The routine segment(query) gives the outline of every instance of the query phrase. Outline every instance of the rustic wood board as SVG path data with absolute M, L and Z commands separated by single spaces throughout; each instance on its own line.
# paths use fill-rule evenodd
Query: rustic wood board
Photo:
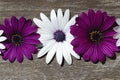
M 52 63 L 48 65 L 46 64 L 45 63 L 45 57 L 37 60 L 36 55 L 34 55 L 34 59 L 35 60 L 31 61 L 25 59 L 23 63 L 17 63 L 19 62 L 11 63 L 8 61 L 3 61 L 1 57 L 0 60 L 0 80 L 120 80 L 120 56 L 118 53 L 117 56 L 115 60 L 113 60 L 107 59 L 106 63 L 105 64 L 97 63 L 99 64 L 94 64 L 90 62 L 85 62 L 81 59 L 82 60 L 75 60 L 77 59 L 73 58 L 73 65 L 70 66 L 65 62 L 64 66 L 60 67 L 57 63 L 55 58 Z M 52 9 L 56 9 L 61 8 L 64 10 L 69 8 L 71 10 L 71 14 L 74 15 L 74 14 L 78 14 L 83 11 L 87 12 L 88 9 L 91 8 L 95 10 L 100 9 L 104 11 L 107 11 L 109 15 L 113 15 L 117 17 L 120 17 L 120 0 L 0 0 L 0 23 L 3 23 L 3 20 L 7 17 L 9 18 L 14 15 L 18 17 L 19 18 L 20 16 L 24 16 L 27 18 L 31 18 L 31 19 L 35 17 L 39 18 L 39 13 L 42 12 L 49 16 L 50 10 Z

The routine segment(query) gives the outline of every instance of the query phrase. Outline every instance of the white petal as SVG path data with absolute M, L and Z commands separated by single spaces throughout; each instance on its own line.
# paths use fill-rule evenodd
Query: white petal
M 47 34 L 41 34 L 41 37 L 39 39 L 42 43 L 47 40 L 52 40 L 53 39 L 53 35 Z
M 78 18 L 78 15 L 76 15 L 72 17 L 70 21 L 66 24 L 64 29 L 65 33 L 67 31 L 69 31 L 70 27 L 70 26 L 75 24 L 75 20 L 77 16 Z
M 40 30 L 38 32 L 42 30 L 42 31 L 46 32 L 51 33 L 51 30 L 49 28 L 51 27 L 49 27 L 44 23 L 40 20 L 36 18 L 33 19 L 34 23 L 41 29 L 37 29 Z
M 118 39 L 116 43 L 116 46 L 120 46 L 120 39 Z
M 120 33 L 120 26 L 115 27 L 113 28 L 114 30 L 115 31 L 119 33 Z
M 48 41 L 50 42 L 40 50 L 37 56 L 37 57 L 41 57 L 45 55 L 51 48 L 52 45 L 56 43 L 55 42 L 54 40 L 50 40 L 52 41 Z
M 113 36 L 114 39 L 119 39 L 120 38 L 120 34 L 118 33 Z
M 45 26 L 44 25 L 42 21 L 36 18 L 33 18 L 34 23 L 39 27 L 41 28 Z
M 76 53 L 73 51 L 73 46 L 67 42 L 65 42 L 65 44 L 68 49 L 68 50 L 71 54 L 73 56 L 78 59 L 80 59 L 80 56 Z
M 117 19 L 116 20 L 117 24 L 120 25 L 120 18 L 119 18 Z
M 58 20 L 58 24 L 60 25 L 58 25 L 60 29 L 62 23 L 63 17 L 62 9 L 58 9 L 57 14 Z
M 40 13 L 40 16 L 42 20 L 49 30 L 53 31 L 54 29 L 54 28 L 51 22 L 50 21 L 47 16 L 42 13 Z
M 0 37 L 0 42 L 5 41 L 7 38 L 3 36 Z
M 60 42 L 59 41 L 58 46 L 56 54 L 56 58 L 59 65 L 61 65 L 63 60 L 63 56 L 62 53 L 63 55 L 62 43 Z
M 58 29 L 58 23 L 57 16 L 55 12 L 55 10 L 51 10 L 50 19 L 51 19 L 51 23 L 52 23 L 54 28 L 56 29 L 54 30 Z
M 50 50 L 49 51 L 46 57 L 46 62 L 47 64 L 50 63 L 50 62 L 54 56 L 57 49 L 58 43 L 56 43 L 52 46 L 54 47 Z
M 5 47 L 1 42 L 0 45 L 0 49 L 5 49 Z
M 2 35 L 4 31 L 2 30 L 0 30 L 0 37 Z
M 68 8 L 65 12 L 62 22 L 61 27 L 63 30 L 65 26 L 68 22 L 70 15 L 70 10 Z
M 72 59 L 70 54 L 68 50 L 69 50 L 66 46 L 64 42 L 63 43 L 63 47 L 62 45 L 63 49 L 63 54 L 64 58 L 69 65 L 73 64 L 72 63 Z

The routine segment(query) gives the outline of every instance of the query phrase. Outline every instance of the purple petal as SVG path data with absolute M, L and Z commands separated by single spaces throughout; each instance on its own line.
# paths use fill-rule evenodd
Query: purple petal
M 26 39 L 35 39 L 36 40 L 40 38 L 40 35 L 36 33 L 33 34 L 25 37 L 23 38 Z
M 23 17 L 21 17 L 18 22 L 18 31 L 21 31 L 24 26 L 26 19 Z
M 85 22 L 84 23 L 88 26 L 90 26 L 90 22 L 88 17 L 86 13 L 82 12 L 80 15 L 81 20 Z
M 87 50 L 83 56 L 83 59 L 86 61 L 90 60 L 90 58 L 93 53 L 94 49 L 94 45 L 91 45 L 89 49 Z
M 84 31 L 91 29 L 91 27 L 86 24 L 80 17 L 77 17 L 76 20 L 76 24 L 78 25 L 75 25 L 81 28 L 79 29 L 86 30 Z
M 12 27 L 13 27 L 15 31 L 17 31 L 18 25 L 18 21 L 16 17 L 14 16 L 12 16 L 11 21 Z
M 98 60 L 98 49 L 96 44 L 94 47 L 93 53 L 90 59 L 93 63 L 96 63 Z
M 89 19 L 91 24 L 91 26 L 93 26 L 95 22 L 95 12 L 91 9 L 89 9 L 88 14 Z
M 32 25 L 32 21 L 33 20 L 30 19 L 26 20 L 26 21 L 24 25 L 24 28 L 29 27 Z
M 31 53 L 29 49 L 24 45 L 26 44 L 24 44 L 20 46 L 21 48 L 22 54 L 23 54 L 27 57 L 25 58 L 32 59 L 33 58 Z
M 36 53 L 37 51 L 37 50 L 36 46 L 29 44 L 24 44 L 24 46 L 28 48 L 28 50 L 32 53 Z
M 109 29 L 111 30 L 108 30 L 104 32 L 103 33 L 104 37 L 113 37 L 116 33 L 113 29 Z
M 78 47 L 73 47 L 73 49 L 77 54 L 81 55 L 85 53 L 91 45 L 86 43 L 80 43 Z
M 101 11 L 99 10 L 98 10 L 95 15 L 95 23 L 94 24 L 97 29 L 99 29 L 101 27 L 103 20 L 103 15 Z
M 27 36 L 37 31 L 38 27 L 34 25 L 32 26 L 31 26 L 24 28 L 24 29 L 22 33 L 23 36 Z
M 115 21 L 115 17 L 112 16 L 112 17 L 107 18 L 104 22 L 101 28 L 102 31 L 104 31 L 110 28 L 111 28 Z
M 3 54 L 2 58 L 5 60 L 7 60 L 8 59 L 10 55 L 12 50 L 12 46 Z
M 27 44 L 31 44 L 36 45 L 40 44 L 40 41 L 39 40 L 31 39 L 24 39 L 23 42 Z
M 16 50 L 16 46 L 13 46 L 9 56 L 9 60 L 12 64 L 14 62 L 17 54 Z
M 76 39 L 72 40 L 71 44 L 75 47 L 78 47 L 79 45 L 80 40 L 78 38 L 74 38 Z
M 105 21 L 108 17 L 108 16 L 107 12 L 103 12 L 104 20 Z
M 100 44 L 101 48 L 101 51 L 107 56 L 112 58 L 114 55 L 115 54 L 108 45 L 107 46 L 105 42 Z
M 106 37 L 102 40 L 105 41 L 112 43 L 116 46 L 115 43 L 116 45 L 117 40 L 115 39 L 112 38 L 114 37 Z
M 100 62 L 104 63 L 106 59 L 105 55 L 104 54 L 100 49 L 101 47 L 98 46 L 98 58 Z
M 80 27 L 75 26 L 71 26 L 71 28 L 70 32 L 73 36 L 77 37 L 75 36 L 79 37 L 83 37 L 81 38 L 85 37 L 86 39 L 87 35 L 87 32 L 82 29 L 80 29 Z
M 19 63 L 23 62 L 24 57 L 21 51 L 20 47 L 18 47 L 17 50 L 17 54 L 16 58 Z

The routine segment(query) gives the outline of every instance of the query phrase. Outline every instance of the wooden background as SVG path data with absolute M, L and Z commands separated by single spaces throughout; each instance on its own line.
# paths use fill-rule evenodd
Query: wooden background
M 64 66 L 62 67 L 57 64 L 56 59 L 50 64 L 49 65 L 45 64 L 45 57 L 37 60 L 36 55 L 34 55 L 34 59 L 35 60 L 31 61 L 25 59 L 23 63 L 17 63 L 19 62 L 11 63 L 8 61 L 3 61 L 1 57 L 0 60 L 0 80 L 120 80 L 120 56 L 118 53 L 117 56 L 115 60 L 113 60 L 107 59 L 107 60 L 105 64 L 97 63 L 99 64 L 94 64 L 90 62 L 85 62 L 82 60 L 75 60 L 77 59 L 73 58 L 73 65 L 70 66 L 65 62 Z M 88 12 L 86 11 L 90 8 L 91 8 L 95 10 L 100 9 L 104 10 L 102 11 L 107 11 L 109 15 L 113 15 L 117 17 L 120 17 L 120 0 L 0 0 L 0 23 L 3 23 L 3 21 L 7 16 L 8 18 L 14 15 L 18 17 L 19 18 L 20 16 L 24 16 L 27 18 L 31 18 L 38 17 L 39 19 L 39 14 L 40 12 L 44 12 L 48 17 L 51 9 L 56 9 L 61 8 L 64 10 L 68 8 L 71 10 L 71 14 L 74 15 L 74 14 L 78 14 L 82 11 Z

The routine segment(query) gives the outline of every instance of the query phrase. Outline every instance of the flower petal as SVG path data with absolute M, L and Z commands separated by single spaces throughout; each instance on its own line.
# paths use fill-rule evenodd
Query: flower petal
M 54 31 L 54 28 L 51 22 L 50 21 L 47 16 L 42 13 L 40 13 L 40 16 L 43 22 L 49 29 L 49 30 Z
M 102 31 L 104 31 L 112 27 L 112 26 L 115 21 L 115 17 L 108 17 L 104 22 L 101 28 Z
M 63 59 L 63 52 L 62 43 L 60 42 L 59 41 L 58 46 L 56 53 L 56 58 L 59 65 L 62 65 Z
M 120 46 L 120 39 L 118 39 L 116 43 L 116 46 Z
M 13 46 L 9 56 L 9 61 L 12 63 L 15 61 L 17 53 L 16 50 L 17 47 L 15 46 Z
M 15 31 L 17 31 L 18 25 L 18 21 L 16 17 L 14 16 L 12 16 L 11 21 L 12 26 Z
M 68 43 L 69 42 L 64 42 L 67 48 L 68 48 L 68 52 L 72 54 L 71 55 L 78 59 L 80 59 L 80 56 L 78 54 L 73 51 L 73 46 Z
M 18 31 L 21 31 L 25 24 L 26 19 L 24 17 L 20 17 L 20 19 L 18 21 L 19 25 L 18 23 Z
M 72 63 L 72 59 L 67 47 L 66 46 L 64 42 L 63 42 L 62 46 L 63 50 L 63 54 L 64 58 L 69 65 L 73 64 Z
M 62 23 L 63 17 L 62 9 L 58 9 L 57 13 L 58 23 L 59 28 L 60 27 Z
M 4 31 L 2 30 L 0 30 L 0 37 L 2 35 Z
M 56 43 L 54 42 L 56 41 L 52 40 L 48 42 L 48 44 L 41 49 L 38 54 L 37 57 L 41 57 L 45 55 L 51 48 L 52 45 Z
M 0 37 L 0 42 L 5 41 L 7 38 L 3 36 Z
M 77 16 L 78 18 L 78 15 L 76 15 L 72 17 L 70 21 L 66 24 L 63 30 L 65 31 L 63 32 L 65 32 L 69 31 L 70 27 L 74 24 L 75 24 L 75 20 Z
M 70 11 L 71 10 L 67 9 L 64 14 L 64 15 L 61 25 L 60 24 L 61 29 L 65 29 L 64 28 L 68 21 L 70 16 Z
M 120 24 L 120 18 L 117 18 L 116 21 L 119 26 Z
M 54 9 L 52 11 L 51 9 L 50 20 L 51 18 L 51 23 L 52 23 L 55 30 L 57 30 L 59 25 L 58 26 L 58 21 L 57 16 Z
M 50 63 L 50 62 L 54 56 L 56 51 L 58 47 L 58 43 L 55 43 L 51 50 L 50 49 L 46 57 L 46 62 L 47 64 Z
M 94 49 L 93 53 L 90 59 L 93 63 L 96 63 L 98 60 L 98 49 L 96 44 L 94 47 Z
M 90 60 L 91 57 L 94 51 L 94 45 L 91 45 L 89 49 L 87 50 L 83 56 L 83 59 L 86 61 Z
M 5 49 L 5 44 L 4 46 L 1 42 L 0 44 L 0 49 Z
M 19 63 L 23 62 L 24 57 L 22 51 L 21 53 L 21 49 L 18 47 L 16 52 L 17 52 L 16 58 L 18 62 L 21 62 Z

